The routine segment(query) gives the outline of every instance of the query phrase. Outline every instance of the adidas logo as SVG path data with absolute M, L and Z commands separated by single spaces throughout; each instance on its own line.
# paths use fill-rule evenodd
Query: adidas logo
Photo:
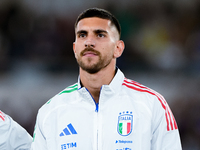
M 66 135 L 77 134 L 76 130 L 74 128 L 71 123 L 69 124 L 68 124 L 66 128 L 63 129 L 63 133 L 62 131 L 59 136 L 61 137 Z

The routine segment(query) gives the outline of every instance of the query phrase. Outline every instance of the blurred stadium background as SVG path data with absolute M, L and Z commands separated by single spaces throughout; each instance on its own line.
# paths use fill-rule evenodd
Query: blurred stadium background
M 118 59 L 118 67 L 125 73 L 127 78 L 130 78 L 152 88 L 162 94 L 168 102 L 173 112 L 179 127 L 182 142 L 184 150 L 200 150 L 200 1 L 198 0 L 140 0 L 95 0 L 91 1 L 87 0 L 59 0 L 55 1 L 43 0 L 0 0 L 0 109 L 11 116 L 15 120 L 23 126 L 32 135 L 34 127 L 36 115 L 38 110 L 45 102 L 64 88 L 77 81 L 78 75 L 78 66 L 75 60 L 72 48 L 72 44 L 74 40 L 74 23 L 78 14 L 87 8 L 92 7 L 99 7 L 104 8 L 110 11 L 119 19 L 122 29 L 122 40 L 125 41 L 126 47 L 122 57 Z

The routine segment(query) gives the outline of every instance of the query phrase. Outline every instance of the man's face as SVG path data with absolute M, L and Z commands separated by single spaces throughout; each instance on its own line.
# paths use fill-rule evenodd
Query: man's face
M 89 73 L 95 73 L 109 65 L 110 65 L 110 63 L 116 59 L 116 58 L 114 54 L 117 46 L 117 42 L 119 39 L 119 35 L 115 26 L 111 25 L 111 21 L 110 20 L 95 17 L 91 18 L 85 18 L 79 21 L 75 30 L 76 38 L 75 42 L 73 44 L 74 53 L 78 63 L 81 68 Z

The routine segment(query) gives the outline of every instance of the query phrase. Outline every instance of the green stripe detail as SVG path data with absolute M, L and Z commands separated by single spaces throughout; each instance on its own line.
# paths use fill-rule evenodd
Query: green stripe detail
M 35 124 L 34 131 L 33 138 L 33 142 L 34 142 L 36 134 L 36 130 L 35 132 L 36 128 L 36 126 Z
M 33 143 L 35 139 L 35 134 L 34 132 L 33 139 Z
M 121 135 L 122 133 L 123 127 L 123 123 L 119 123 L 119 131 Z
M 70 93 L 78 89 L 78 83 L 74 84 L 68 87 L 58 94 L 59 95 L 63 94 L 64 93 Z M 49 104 L 53 98 L 52 98 L 48 101 L 47 102 L 46 104 Z M 55 97 L 55 96 L 54 95 L 54 97 Z
M 78 83 L 75 83 L 75 84 L 68 87 L 69 88 L 74 88 L 78 87 Z
M 50 103 L 52 99 L 51 99 L 46 103 L 49 104 Z
M 70 86 L 66 88 L 66 89 L 59 93 L 59 95 L 63 94 L 64 93 L 70 93 L 78 89 L 78 83 L 75 84 Z

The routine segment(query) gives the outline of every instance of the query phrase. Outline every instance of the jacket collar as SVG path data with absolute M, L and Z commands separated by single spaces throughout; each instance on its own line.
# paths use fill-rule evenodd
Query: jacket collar
M 124 79 L 124 75 L 120 69 L 118 68 L 115 69 L 117 70 L 116 73 L 114 77 L 109 85 L 102 85 L 102 89 L 108 91 L 112 91 L 112 94 L 113 92 L 116 93 L 120 92 L 122 83 L 123 83 Z M 86 88 L 84 87 L 82 87 L 80 79 L 80 75 L 78 78 L 78 90 L 85 88 L 84 89 Z

